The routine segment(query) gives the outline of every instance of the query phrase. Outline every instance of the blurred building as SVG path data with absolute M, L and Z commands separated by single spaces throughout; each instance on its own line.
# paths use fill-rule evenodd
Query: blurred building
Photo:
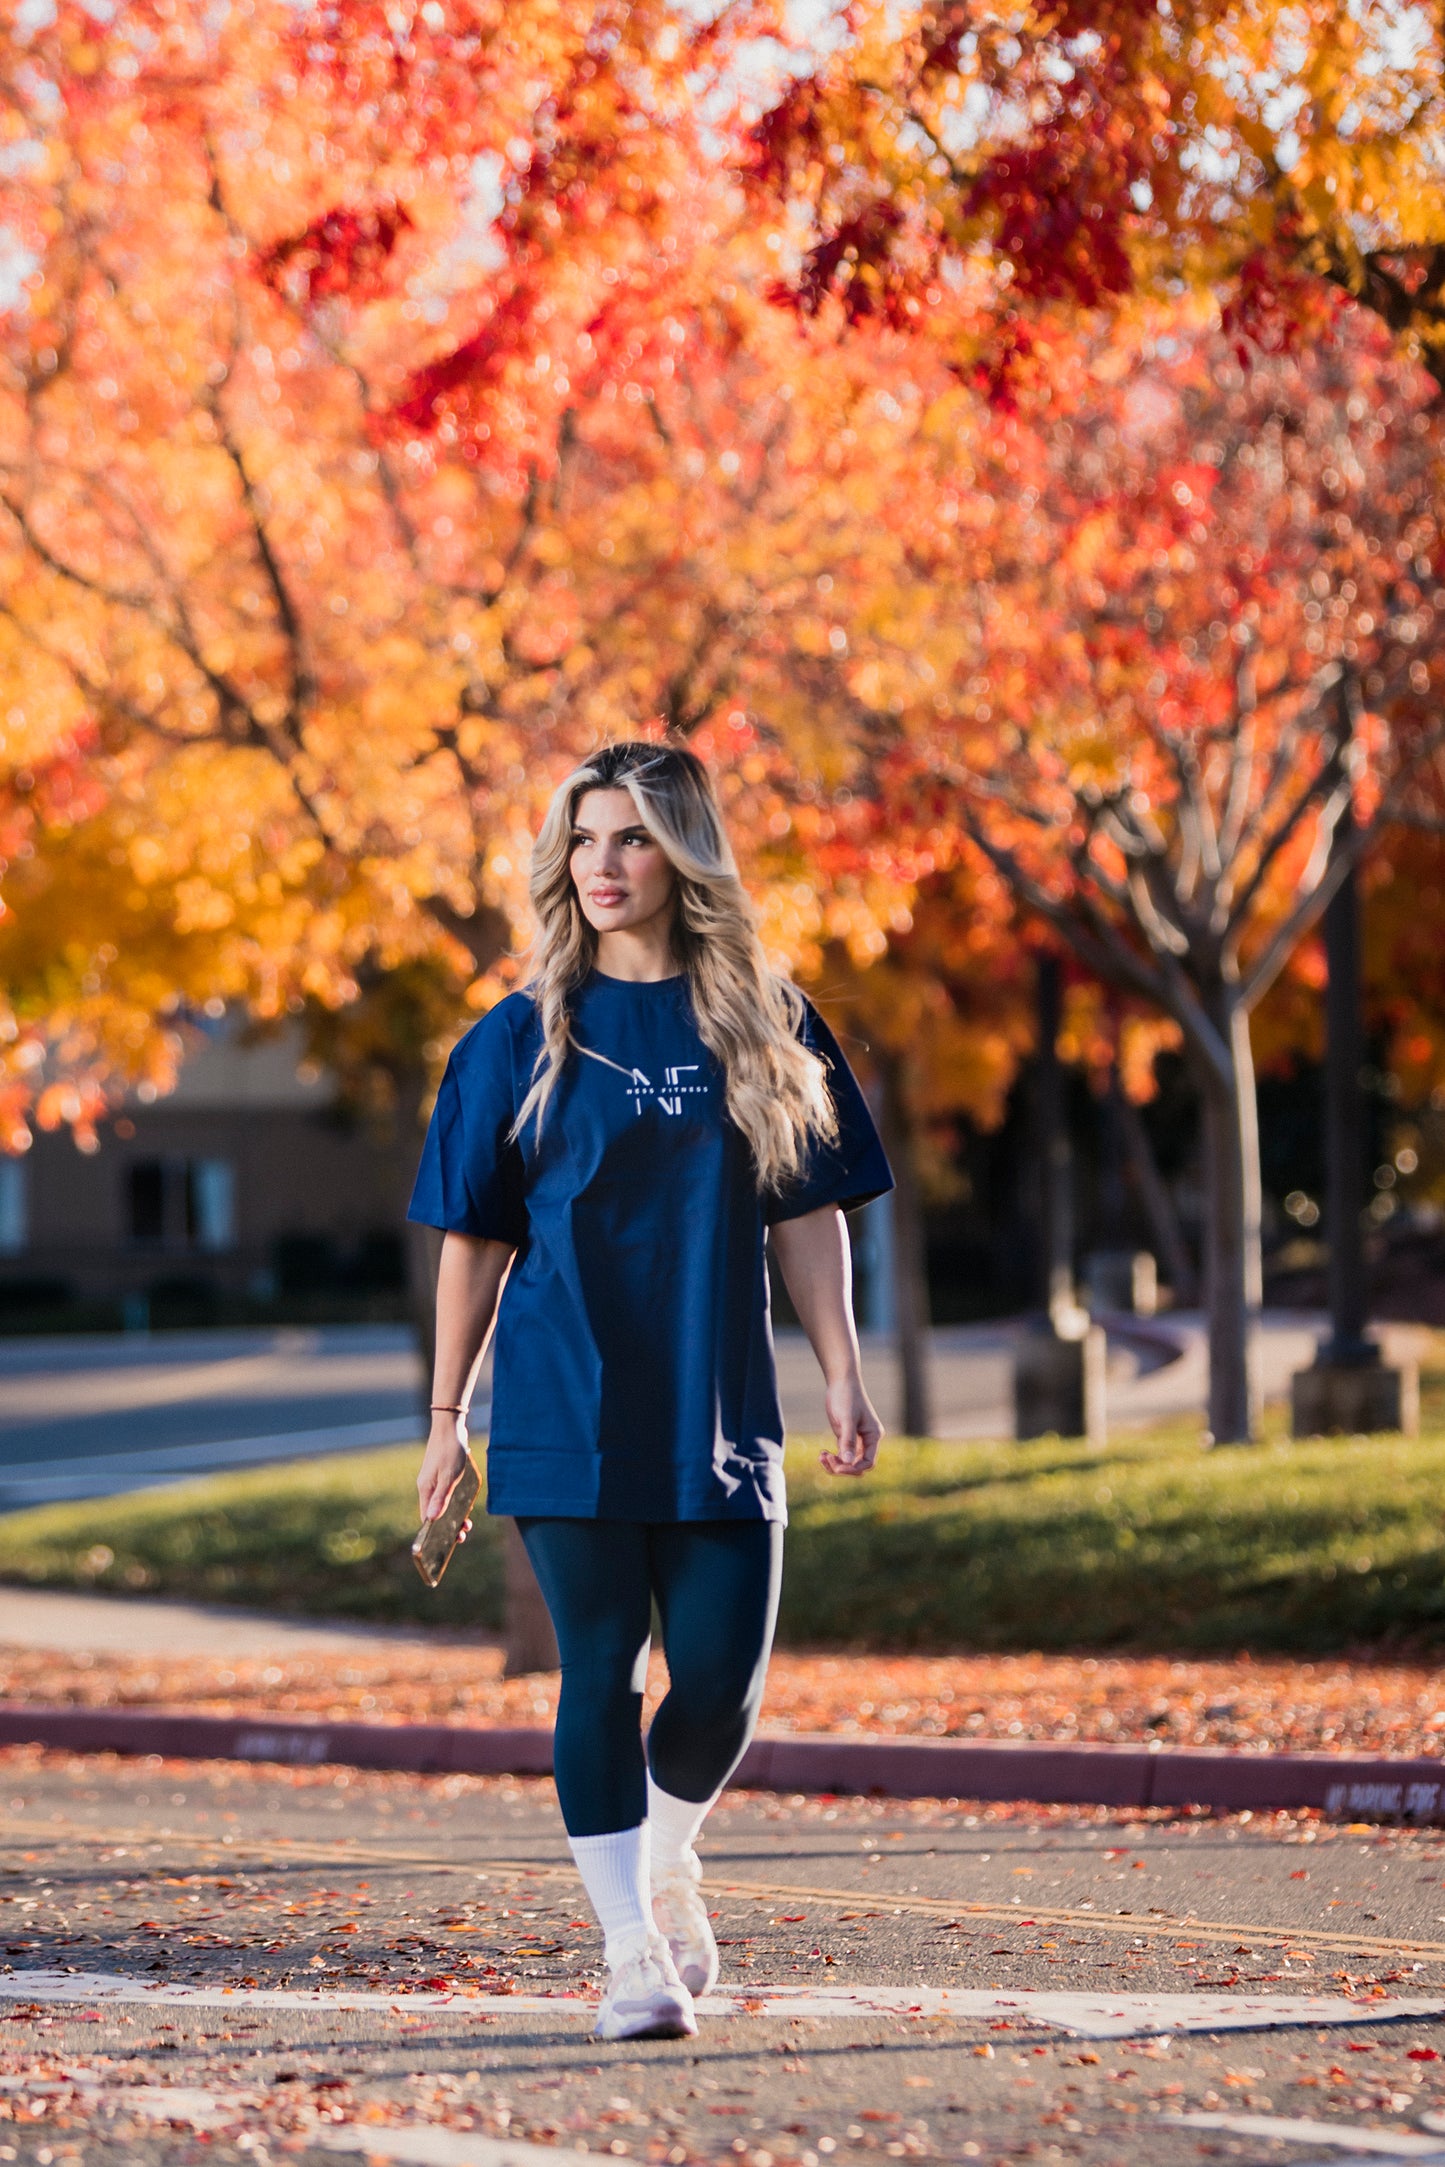
M 420 1142 L 409 1122 L 382 1126 L 355 1118 L 340 1102 L 333 1078 L 303 1060 L 299 1039 L 289 1033 L 249 1043 L 224 1024 L 184 1064 L 175 1091 L 148 1103 L 132 1097 L 101 1132 L 99 1150 L 83 1154 L 65 1132 L 39 1134 L 25 1157 L 0 1160 L 0 1328 L 231 1321 L 286 1315 L 325 1317 L 403 1315 L 405 1308 L 404 1210 Z

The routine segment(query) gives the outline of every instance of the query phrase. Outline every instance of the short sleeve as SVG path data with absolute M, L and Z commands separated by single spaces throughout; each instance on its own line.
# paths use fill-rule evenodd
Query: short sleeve
M 509 1134 L 515 1117 L 511 1034 L 495 1010 L 454 1048 L 437 1095 L 408 1212 L 410 1221 L 519 1245 L 526 1233 L 523 1161 Z
M 831 1030 L 810 1003 L 805 1003 L 801 1039 L 824 1063 L 837 1117 L 837 1133 L 831 1141 L 814 1143 L 803 1171 L 780 1191 L 765 1199 L 765 1216 L 769 1224 L 803 1216 L 832 1204 L 848 1211 L 894 1189 L 894 1179 L 868 1104 Z

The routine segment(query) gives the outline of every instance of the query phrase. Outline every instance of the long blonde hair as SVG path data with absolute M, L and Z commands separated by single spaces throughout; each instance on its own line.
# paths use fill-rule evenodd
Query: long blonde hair
M 664 852 L 677 875 L 673 948 L 689 984 L 698 1034 L 724 1070 L 726 1111 L 751 1148 L 760 1189 L 777 1190 L 802 1169 L 810 1142 L 834 1136 L 837 1123 L 823 1062 L 800 1042 L 803 996 L 766 965 L 752 905 L 742 885 L 708 771 L 690 750 L 642 742 L 625 742 L 603 747 L 570 775 L 555 792 L 533 849 L 529 886 L 536 922 L 529 987 L 544 1033 L 531 1084 L 512 1131 L 517 1137 L 534 1117 L 539 1129 L 572 1047 L 571 1010 L 574 994 L 595 964 L 598 937 L 581 910 L 570 864 L 577 803 L 588 790 L 626 788 L 642 825 Z

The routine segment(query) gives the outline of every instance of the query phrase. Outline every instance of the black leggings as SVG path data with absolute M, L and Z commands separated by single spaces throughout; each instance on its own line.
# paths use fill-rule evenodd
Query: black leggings
M 646 1817 L 646 1765 L 661 1790 L 699 1804 L 720 1789 L 747 1747 L 760 1704 L 781 1582 L 782 1528 L 764 1521 L 717 1521 L 659 1524 L 529 1516 L 517 1523 L 553 1620 L 561 1657 L 561 1688 L 554 1743 L 555 1780 L 565 1824 L 570 1836 L 599 1835 L 635 1827 Z M 671 1685 L 650 1727 L 646 1763 L 641 1738 L 641 1713 L 655 1597 Z

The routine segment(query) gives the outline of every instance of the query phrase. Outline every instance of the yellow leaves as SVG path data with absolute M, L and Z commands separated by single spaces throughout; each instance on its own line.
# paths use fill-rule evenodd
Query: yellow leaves
M 145 888 L 164 877 L 168 863 L 168 852 L 158 837 L 149 834 L 133 838 L 130 848 L 130 864 L 134 876 Z
M 233 923 L 238 912 L 234 898 L 204 879 L 196 877 L 177 881 L 175 888 L 175 931 L 182 936 L 195 932 L 216 931 Z
M 65 61 L 70 71 L 82 78 L 94 75 L 104 63 L 104 52 L 100 46 L 89 39 L 77 38 L 65 45 Z
M 767 945 L 790 969 L 815 964 L 829 941 L 864 968 L 917 931 L 917 885 L 845 827 L 810 830 L 790 794 L 799 782 L 840 793 L 907 712 L 947 692 L 975 634 L 910 576 L 916 478 L 898 453 L 922 422 L 953 463 L 954 534 L 978 525 L 966 394 L 931 364 L 856 354 L 765 305 L 770 255 L 685 158 L 686 125 L 607 141 L 615 88 L 602 69 L 576 124 L 603 134 L 562 144 L 589 212 L 526 235 L 539 306 L 468 442 L 460 408 L 434 433 L 389 433 L 386 411 L 420 363 L 445 358 L 511 298 L 510 272 L 463 242 L 464 207 L 436 177 L 410 191 L 405 279 L 372 304 L 338 297 L 316 329 L 256 273 L 257 254 L 367 186 L 415 181 L 423 156 L 404 136 L 422 118 L 359 57 L 355 100 L 308 81 L 278 92 L 286 15 L 267 1 L 212 30 L 181 20 L 199 91 L 168 119 L 157 103 L 142 154 L 119 107 L 57 120 L 56 145 L 85 146 L 93 232 L 53 198 L 58 246 L 86 287 L 85 332 L 35 411 L 0 391 L 0 444 L 15 470 L 45 474 L 47 536 L 90 586 L 59 579 L 6 530 L 4 575 L 57 659 L 0 630 L 0 728 L 12 679 L 25 750 L 83 719 L 103 736 L 97 811 L 45 844 L 48 893 L 15 891 L 0 960 L 34 996 L 89 1017 L 118 1069 L 154 1055 L 150 1021 L 162 1001 L 223 990 L 273 1013 L 299 992 L 345 1001 L 364 962 L 429 959 L 449 985 L 466 970 L 426 906 L 496 904 L 521 921 L 528 835 L 550 783 L 585 747 L 666 714 L 689 733 L 710 730 L 757 878 Z M 505 148 L 565 60 L 571 17 L 522 0 L 508 11 L 507 46 L 478 60 L 476 129 Z M 217 218 L 197 116 L 205 112 L 228 218 Z M 665 230 L 656 250 L 617 205 L 635 202 Z M 92 971 L 88 960 L 121 924 L 123 956 Z M 644 10 L 621 33 L 648 62 Z M 610 198 L 595 169 L 609 158 L 621 176 Z M 837 482 L 819 486 L 828 448 L 838 452 Z M 526 97 L 506 57 L 525 53 Z M 880 9 L 880 57 L 896 67 Z M 91 276 L 103 251 L 111 289 Z

